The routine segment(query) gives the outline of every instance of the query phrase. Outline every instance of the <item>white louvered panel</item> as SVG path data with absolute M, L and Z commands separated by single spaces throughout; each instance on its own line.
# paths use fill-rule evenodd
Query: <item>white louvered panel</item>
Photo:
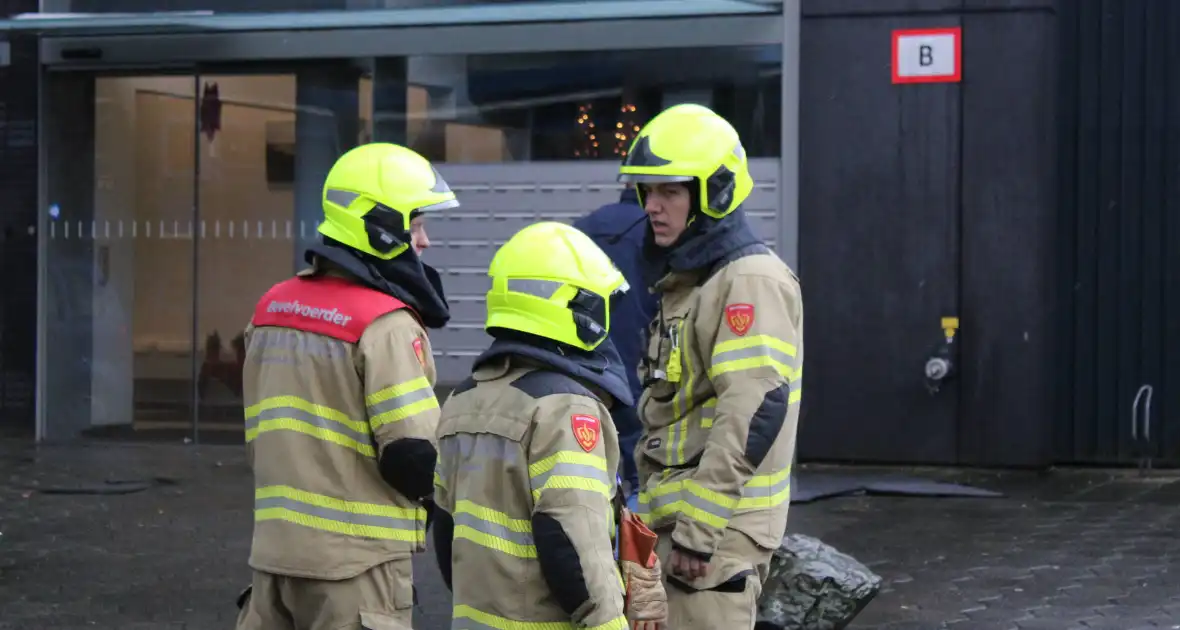
M 618 164 L 611 162 L 572 162 L 564 163 L 514 163 L 483 165 L 438 165 L 439 170 L 456 193 L 462 206 L 431 216 L 429 227 L 432 245 L 425 258 L 441 272 L 453 316 L 445 330 L 433 331 L 431 337 L 441 384 L 454 384 L 468 376 L 472 361 L 491 341 L 483 331 L 484 297 L 490 285 L 486 270 L 496 249 L 518 230 L 537 221 L 554 220 L 570 223 L 582 215 L 618 199 L 621 188 L 615 181 Z M 757 186 L 745 206 L 756 231 L 773 247 L 778 232 L 778 159 L 755 159 L 750 166 Z

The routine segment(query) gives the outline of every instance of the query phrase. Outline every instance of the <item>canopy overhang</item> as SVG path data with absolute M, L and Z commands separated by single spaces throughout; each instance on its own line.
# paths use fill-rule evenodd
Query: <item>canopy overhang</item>
M 0 21 L 0 38 L 35 37 L 40 40 L 42 64 L 53 68 L 77 69 L 173 67 L 241 62 L 271 62 L 285 60 L 464 54 L 528 53 L 534 52 L 776 45 L 783 41 L 783 20 L 766 18 L 782 16 L 781 0 L 602 0 L 571 2 L 550 1 L 421 8 L 222 14 L 207 12 L 116 14 L 27 14 Z
M 70 37 L 278 31 L 283 30 L 309 31 L 321 30 L 456 26 L 609 20 L 748 15 L 763 15 L 781 12 L 781 2 L 772 0 L 597 0 L 590 2 L 566 2 L 558 1 L 420 8 L 250 13 L 218 13 L 211 11 L 142 13 L 30 13 L 0 21 L 0 33 L 36 35 L 42 37 Z

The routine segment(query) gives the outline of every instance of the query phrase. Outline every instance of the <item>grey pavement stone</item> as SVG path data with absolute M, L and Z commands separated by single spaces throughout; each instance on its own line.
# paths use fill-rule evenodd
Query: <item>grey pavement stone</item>
M 986 500 L 876 497 L 850 497 L 792 507 L 790 531 L 818 537 L 862 561 L 885 580 L 883 590 L 851 627 L 857 629 L 902 630 L 1017 630 L 1178 628 L 1180 619 L 1180 492 L 1171 480 L 1146 482 L 1114 473 L 1068 473 L 1046 476 L 925 470 L 934 478 L 1004 490 L 1011 498 Z M 0 440 L 0 630 L 210 630 L 233 627 L 236 594 L 250 577 L 247 566 L 252 504 L 249 474 L 241 447 L 103 443 L 34 449 L 24 442 Z M 417 559 L 419 602 L 417 630 L 440 630 L 449 627 L 450 599 L 430 556 Z M 52 485 L 161 478 L 141 493 L 112 496 L 39 494 L 35 489 Z

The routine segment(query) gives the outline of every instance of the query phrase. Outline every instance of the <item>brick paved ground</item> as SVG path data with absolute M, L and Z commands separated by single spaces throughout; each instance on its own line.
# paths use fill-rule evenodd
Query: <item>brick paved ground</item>
M 945 628 L 978 630 L 1099 628 L 1109 630 L 1180 627 L 1180 486 L 1174 479 L 1140 480 L 1130 476 L 1067 472 L 1047 477 L 930 472 L 1008 491 L 1012 498 L 991 500 L 858 497 L 826 501 L 793 508 L 791 530 L 818 536 L 863 560 L 887 579 L 887 587 L 853 627 L 892 630 Z M 209 630 L 232 627 L 234 596 L 249 577 L 244 565 L 250 522 L 250 481 L 238 447 L 100 444 L 32 450 L 23 443 L 0 440 L 0 630 L 148 630 Z M 141 493 L 119 496 L 64 496 L 37 493 L 33 487 L 155 476 L 163 482 Z M 429 560 L 419 563 L 422 578 L 418 629 L 446 629 L 448 598 Z

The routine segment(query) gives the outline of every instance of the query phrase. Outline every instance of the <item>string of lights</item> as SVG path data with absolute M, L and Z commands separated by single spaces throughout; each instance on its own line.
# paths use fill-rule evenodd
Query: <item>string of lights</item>
M 637 107 L 633 104 L 625 104 L 621 106 L 620 119 L 616 124 L 614 154 L 620 157 L 625 157 L 629 148 L 634 135 L 640 131 L 638 120 Z
M 578 112 L 577 123 L 581 129 L 584 138 L 582 148 L 575 150 L 575 157 L 582 157 L 595 158 L 599 157 L 599 144 L 597 140 L 597 131 L 595 122 L 592 118 L 593 112 L 593 103 L 586 103 L 578 106 Z
M 600 145 L 598 136 L 601 132 L 595 121 L 594 107 L 592 103 L 584 103 L 578 106 L 578 112 L 576 122 L 580 129 L 583 137 L 580 148 L 575 149 L 573 156 L 594 159 L 600 157 Z M 636 104 L 626 103 L 620 107 L 620 112 L 615 124 L 612 152 L 614 156 L 625 157 L 631 142 L 636 134 L 641 130 Z

